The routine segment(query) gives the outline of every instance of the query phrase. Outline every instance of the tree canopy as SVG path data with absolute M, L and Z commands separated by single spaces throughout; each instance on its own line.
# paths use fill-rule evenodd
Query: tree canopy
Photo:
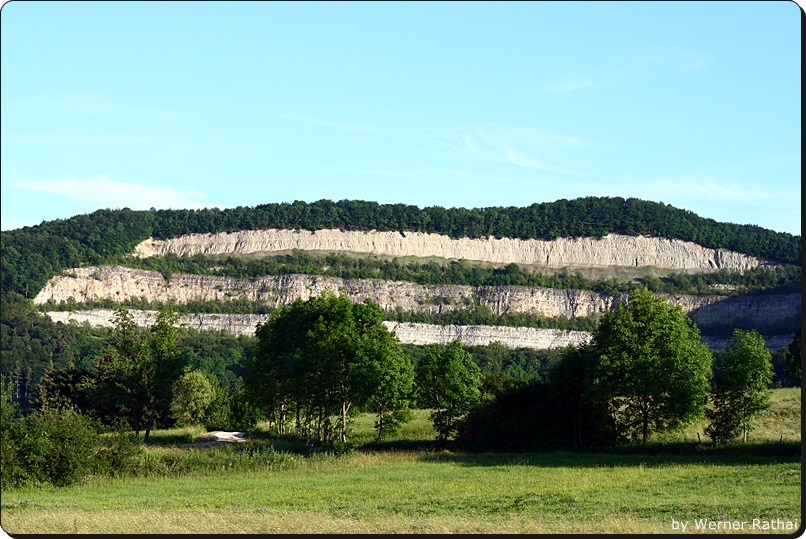
M 744 443 L 752 426 L 752 418 L 770 406 L 770 386 L 773 374 L 772 355 L 766 347 L 763 337 L 755 331 L 736 330 L 728 346 L 716 356 L 711 391 L 711 406 L 704 411 L 710 422 L 705 431 L 714 441 L 724 443 L 741 433 Z
M 629 295 L 628 300 L 613 311 L 606 313 L 593 335 L 594 365 L 592 377 L 593 392 L 607 396 L 617 430 L 622 436 L 647 442 L 650 432 L 660 432 L 680 427 L 700 416 L 706 401 L 711 373 L 712 355 L 708 346 L 701 341 L 699 330 L 680 307 L 667 304 L 665 298 L 655 298 L 648 290 L 637 290 Z
M 384 428 L 393 428 L 395 412 L 407 409 L 407 395 L 411 392 L 412 366 L 406 361 L 396 337 L 383 326 L 383 311 L 373 302 L 356 303 L 328 292 L 305 301 L 298 299 L 291 305 L 276 310 L 266 322 L 257 328 L 255 352 L 247 364 L 246 382 L 253 400 L 275 418 L 279 431 L 285 430 L 287 412 L 292 408 L 296 415 L 297 432 L 315 435 L 318 440 L 329 441 L 336 432 L 341 442 L 347 442 L 349 414 L 363 407 L 372 409 L 379 414 L 378 425 L 380 438 Z
M 431 417 L 439 439 L 445 441 L 459 429 L 458 422 L 467 415 L 480 400 L 482 380 L 481 370 L 474 361 L 470 353 L 463 349 L 461 342 L 457 339 L 446 345 L 430 345 L 424 357 L 417 365 L 416 372 L 417 383 L 420 393 L 420 405 L 432 410 Z

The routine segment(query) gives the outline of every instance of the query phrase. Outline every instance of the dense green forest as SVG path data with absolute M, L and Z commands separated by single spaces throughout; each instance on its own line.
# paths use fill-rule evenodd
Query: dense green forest
M 92 368 L 92 363 L 113 340 L 112 328 L 95 328 L 88 325 L 58 323 L 40 315 L 30 301 L 13 292 L 3 295 L 0 307 L 0 354 L 2 358 L 0 373 L 11 386 L 13 400 L 26 410 L 38 394 L 38 386 L 45 372 L 52 367 L 59 375 L 66 392 L 74 396 L 78 406 L 85 408 L 90 406 L 80 391 L 71 390 Z M 189 367 L 211 374 L 231 397 L 235 395 L 244 369 L 243 363 L 254 343 L 254 337 L 232 335 L 224 331 L 197 331 L 184 328 L 180 333 L 179 345 Z M 563 350 L 510 349 L 500 344 L 495 343 L 488 346 L 466 347 L 482 369 L 489 392 L 526 380 L 545 376 L 553 362 L 562 354 Z M 484 321 L 473 317 L 472 310 L 424 317 L 420 322 L 469 324 Z M 772 352 L 776 371 L 775 384 L 787 386 L 793 383 L 785 373 L 783 349 Z M 536 327 L 552 327 L 551 320 L 531 320 L 525 315 L 511 323 Z M 403 349 L 415 365 L 423 353 L 424 346 L 405 344 Z M 577 327 L 564 328 L 590 330 L 595 320 L 580 320 Z M 502 325 L 508 320 L 498 318 L 495 322 Z M 392 312 L 386 318 L 396 319 Z
M 630 198 L 588 197 L 520 207 L 461 208 L 425 207 L 352 200 L 280 203 L 225 209 L 132 211 L 128 209 L 104 210 L 4 232 L 0 236 L 0 263 L 2 267 L 2 292 L 12 291 L 33 298 L 49 278 L 70 267 L 104 264 L 132 251 L 138 243 L 150 237 L 164 239 L 192 233 L 210 233 L 269 228 L 323 229 L 420 231 L 458 237 L 497 237 L 554 239 L 560 237 L 600 237 L 610 233 L 634 235 L 645 234 L 694 242 L 709 248 L 724 248 L 784 264 L 800 265 L 800 236 L 772 231 L 753 225 L 718 222 L 666 204 Z
M 757 417 L 771 406 L 770 387 L 799 382 L 800 333 L 786 349 L 772 354 L 757 331 L 736 330 L 727 348 L 714 354 L 700 339 L 700 331 L 682 310 L 640 288 L 618 309 L 604 314 L 589 344 L 549 350 L 510 349 L 499 343 L 468 348 L 456 340 L 448 344 L 404 347 L 382 324 L 383 311 L 369 300 L 360 304 L 330 293 L 278 309 L 265 324 L 258 324 L 255 338 L 237 338 L 223 333 L 190 331 L 176 326 L 177 314 L 170 309 L 160 310 L 153 325 L 138 328 L 127 308 L 116 309 L 113 329 L 53 323 L 37 314 L 27 299 L 11 291 L 3 297 L 3 371 L 1 379 L 3 485 L 71 485 L 91 473 L 117 475 L 128 469 L 155 429 L 201 425 L 206 430 L 252 430 L 262 421 L 276 437 L 352 452 L 352 419 L 367 412 L 374 417 L 375 443 L 381 443 L 413 418 L 411 407 L 428 410 L 441 447 L 453 440 L 458 449 L 474 451 L 610 450 L 640 442 L 647 448 L 650 435 L 672 433 L 705 416 L 711 421 L 705 431 L 715 444 L 728 444 L 741 433 L 744 442 Z

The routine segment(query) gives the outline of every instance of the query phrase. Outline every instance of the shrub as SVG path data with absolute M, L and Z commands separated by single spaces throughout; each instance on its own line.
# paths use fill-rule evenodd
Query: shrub
M 100 445 L 97 449 L 95 471 L 112 476 L 123 476 L 135 469 L 135 458 L 140 452 L 140 438 L 129 429 L 125 421 L 121 421 L 116 424 L 115 431 L 106 437 L 102 437 Z
M 99 443 L 98 426 L 96 422 L 72 408 L 46 408 L 37 411 L 27 417 L 13 421 L 8 426 L 4 425 L 3 470 L 3 488 L 30 483 L 48 483 L 58 486 L 66 486 L 78 482 L 93 470 L 95 462 L 95 450 Z

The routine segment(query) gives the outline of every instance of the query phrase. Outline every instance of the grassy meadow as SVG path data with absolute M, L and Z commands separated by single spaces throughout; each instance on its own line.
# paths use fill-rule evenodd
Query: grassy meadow
M 357 418 L 353 442 L 364 448 L 339 454 L 292 440 L 275 440 L 260 425 L 247 443 L 198 446 L 189 444 L 204 428 L 157 431 L 141 456 L 137 474 L 114 478 L 97 476 L 73 487 L 32 487 L 1 492 L 0 523 L 7 534 L 36 533 L 675 533 L 793 533 L 801 523 L 800 389 L 775 389 L 773 404 L 747 442 L 717 450 L 706 441 L 696 444 L 698 424 L 674 437 L 653 440 L 647 451 L 627 450 L 599 454 L 562 452 L 517 454 L 471 454 L 440 449 L 430 442 L 434 436 L 426 411 L 419 411 L 399 436 L 379 445 L 372 445 L 372 417 Z

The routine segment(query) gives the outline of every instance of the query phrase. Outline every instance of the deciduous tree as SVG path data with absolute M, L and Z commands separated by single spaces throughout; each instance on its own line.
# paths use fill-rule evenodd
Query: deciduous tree
M 802 360 L 801 353 L 801 328 L 798 328 L 793 340 L 787 348 L 785 358 L 787 369 L 787 374 L 792 381 L 796 383 L 797 387 L 801 385 L 801 366 Z
M 292 305 L 276 310 L 265 324 L 259 325 L 256 332 L 257 341 L 254 356 L 248 361 L 245 381 L 254 402 L 265 409 L 274 410 L 280 429 L 284 428 L 286 408 L 292 404 L 296 407 L 297 427 L 306 432 L 313 428 L 320 440 L 329 441 L 335 429 L 342 443 L 347 441 L 349 416 L 363 406 L 368 406 L 379 413 L 379 429 L 391 428 L 396 412 L 405 409 L 407 388 L 406 371 L 400 365 L 399 344 L 383 325 L 383 311 L 373 302 L 355 303 L 344 297 L 338 297 L 330 292 L 306 301 L 296 300 Z M 334 429 L 333 418 L 338 421 Z
M 617 430 L 620 435 L 647 443 L 650 432 L 660 432 L 681 427 L 702 415 L 711 374 L 712 355 L 709 348 L 701 340 L 699 330 L 680 307 L 667 304 L 665 298 L 656 298 L 648 290 L 640 289 L 630 294 L 626 302 L 604 316 L 593 336 L 593 346 L 596 364 L 592 375 L 592 391 L 608 399 Z
M 469 353 L 463 349 L 461 342 L 457 339 L 446 346 L 440 345 L 430 345 L 425 356 L 418 364 L 416 370 L 416 379 L 419 392 L 421 405 L 432 409 L 431 418 L 438 435 L 438 440 L 445 441 L 457 431 L 459 421 L 479 402 L 481 394 L 482 376 L 480 370 Z
M 203 419 L 208 409 L 213 403 L 217 395 L 215 389 L 214 381 L 209 380 L 211 376 L 197 370 L 191 370 L 184 373 L 173 385 L 173 396 L 171 404 L 171 411 L 180 426 L 199 424 Z
M 716 356 L 714 372 L 711 389 L 711 406 L 705 412 L 710 424 L 705 428 L 705 433 L 717 442 L 724 443 L 741 433 L 743 442 L 747 442 L 747 435 L 753 429 L 752 422 L 753 417 L 770 406 L 770 392 L 769 388 L 773 374 L 772 354 L 765 346 L 764 338 L 754 330 L 747 331 L 736 329 L 728 346 Z

